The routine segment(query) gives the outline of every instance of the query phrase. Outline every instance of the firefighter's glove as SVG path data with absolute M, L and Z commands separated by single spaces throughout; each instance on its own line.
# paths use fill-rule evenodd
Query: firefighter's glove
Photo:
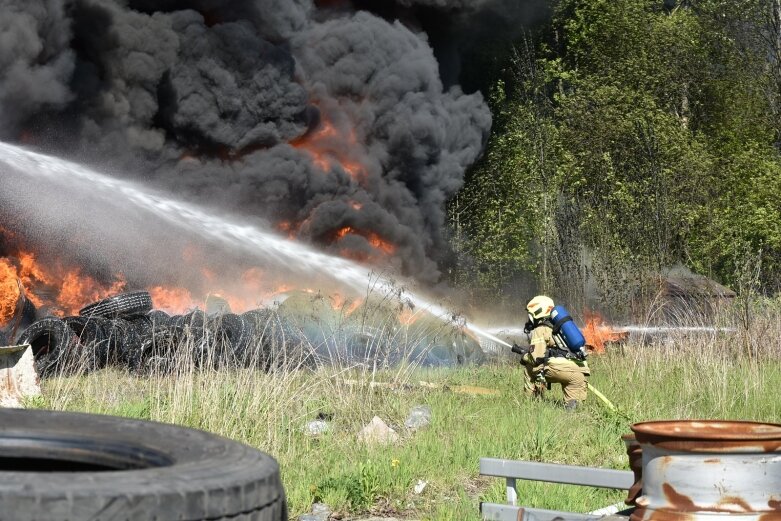
M 547 364 L 549 360 L 549 358 L 547 357 L 539 357 L 534 359 L 534 364 L 535 366 Z
M 534 329 L 534 325 L 532 321 L 527 321 L 524 326 L 524 333 L 527 335 L 529 335 L 532 330 Z

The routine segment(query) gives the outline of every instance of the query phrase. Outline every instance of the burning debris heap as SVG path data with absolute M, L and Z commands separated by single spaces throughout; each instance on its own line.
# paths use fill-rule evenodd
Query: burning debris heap
M 152 299 L 147 291 L 138 291 L 115 295 L 86 306 L 76 315 L 63 317 L 46 316 L 37 320 L 35 308 L 21 291 L 17 307 L 22 313 L 7 323 L 4 334 L 12 341 L 32 345 L 37 372 L 44 377 L 56 374 L 92 371 L 110 366 L 123 367 L 134 373 L 143 374 L 156 371 L 171 372 L 182 367 L 191 368 L 248 367 L 266 370 L 339 363 L 349 365 L 367 364 L 371 366 L 395 365 L 406 361 L 426 366 L 448 366 L 482 362 L 483 353 L 476 340 L 459 329 L 430 316 L 409 313 L 397 315 L 382 306 L 374 308 L 364 305 L 361 313 L 354 314 L 359 306 L 303 292 L 292 294 L 276 307 L 254 309 L 238 314 L 232 313 L 226 302 L 215 299 L 207 303 L 207 310 L 194 309 L 184 314 L 172 315 L 153 308 Z
M 169 355 L 156 353 L 165 339 L 209 346 L 213 360 L 239 356 L 245 334 L 283 335 L 285 347 L 309 343 L 319 355 L 351 345 L 398 344 L 422 352 L 424 343 L 398 337 L 401 333 L 439 339 L 423 358 L 435 364 L 478 358 L 475 340 L 465 334 L 445 335 L 438 319 L 399 316 L 379 332 L 351 317 L 348 329 L 299 317 L 304 323 L 290 325 L 281 308 L 254 310 L 276 325 L 248 334 L 254 316 L 196 311 L 165 316 L 160 310 L 107 316 L 80 315 L 81 306 L 135 288 L 147 288 L 156 304 L 217 290 L 242 298 L 293 282 L 299 287 L 301 272 L 323 267 L 310 256 L 293 269 L 273 251 L 259 259 L 268 245 L 266 230 L 363 265 L 349 266 L 350 273 L 378 269 L 428 284 L 440 282 L 441 263 L 448 257 L 445 203 L 462 187 L 465 171 L 481 154 L 491 126 L 490 110 L 479 92 L 469 93 L 458 86 L 455 61 L 436 59 L 459 47 L 448 34 L 458 32 L 471 41 L 477 29 L 496 32 L 499 20 L 515 30 L 543 3 L 536 0 L 394 0 L 379 3 L 360 0 L 175 0 L 9 0 L 0 7 L 0 71 L 0 139 L 101 168 L 102 174 L 77 177 L 72 166 L 37 159 L 19 164 L 19 152 L 5 149 L 0 160 L 0 324 L 11 341 L 36 332 L 49 350 L 61 336 L 68 353 L 90 358 L 94 367 L 120 362 L 129 367 Z M 230 233 L 256 225 L 265 232 L 249 237 Z M 207 223 L 193 218 L 195 205 L 211 218 Z M 480 14 L 489 14 L 492 23 L 477 23 Z M 159 194 L 177 194 L 175 203 Z

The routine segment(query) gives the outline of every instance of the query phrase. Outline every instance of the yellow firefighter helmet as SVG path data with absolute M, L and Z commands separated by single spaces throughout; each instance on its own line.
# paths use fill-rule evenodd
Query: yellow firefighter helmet
M 526 307 L 530 319 L 535 322 L 549 317 L 554 307 L 554 302 L 551 298 L 544 295 L 538 295 L 529 301 Z

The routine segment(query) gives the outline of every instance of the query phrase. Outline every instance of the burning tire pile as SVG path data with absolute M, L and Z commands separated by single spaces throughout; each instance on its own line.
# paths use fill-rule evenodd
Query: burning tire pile
M 92 371 L 110 366 L 123 367 L 132 372 L 141 374 L 156 370 L 171 371 L 183 360 L 200 367 L 236 366 L 269 369 L 272 363 L 272 353 L 280 346 L 285 346 L 288 356 L 301 341 L 281 318 L 271 311 L 258 309 L 239 314 L 229 313 L 209 315 L 200 310 L 194 310 L 182 315 L 171 315 L 152 308 L 152 299 L 146 291 L 119 294 L 91 304 L 81 309 L 78 315 L 61 318 L 49 316 L 35 321 L 18 336 L 16 342 L 31 345 L 35 359 L 36 369 L 41 376 L 78 371 Z
M 276 309 L 258 308 L 238 314 L 229 310 L 213 313 L 195 309 L 180 315 L 171 315 L 153 307 L 152 297 L 145 290 L 116 295 L 87 305 L 76 315 L 62 318 L 51 316 L 35 319 L 35 308 L 28 303 L 17 320 L 17 334 L 11 332 L 7 340 L 32 346 L 37 373 L 41 376 L 90 372 L 107 367 L 122 368 L 139 375 L 157 372 L 169 373 L 181 368 L 252 368 L 267 371 L 277 367 L 294 367 L 341 363 L 350 364 L 395 365 L 405 360 L 423 366 L 452 366 L 481 363 L 484 356 L 478 342 L 444 323 L 428 317 L 411 326 L 388 325 L 395 322 L 386 318 L 369 325 L 366 320 L 338 322 L 332 309 L 309 295 L 290 298 Z

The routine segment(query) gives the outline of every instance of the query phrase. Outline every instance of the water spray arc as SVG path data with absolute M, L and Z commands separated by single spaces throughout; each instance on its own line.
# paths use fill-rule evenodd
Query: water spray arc
M 125 204 L 133 206 L 136 211 L 148 213 L 176 228 L 232 249 L 245 252 L 261 263 L 275 265 L 304 273 L 316 272 L 354 291 L 363 291 L 371 281 L 370 269 L 345 259 L 327 255 L 305 245 L 261 229 L 257 226 L 214 215 L 195 205 L 180 201 L 144 188 L 138 184 L 106 176 L 81 165 L 0 142 L 0 163 L 7 166 L 0 180 L 0 187 L 7 191 L 2 182 L 15 174 L 39 182 L 44 181 L 63 186 L 70 190 L 89 192 L 93 197 L 115 199 L 120 195 Z M 405 291 L 404 299 L 440 318 L 447 319 L 453 313 L 413 292 Z M 476 334 L 503 344 L 508 344 L 467 321 L 465 326 Z M 379 281 L 387 285 L 391 285 L 389 281 Z

